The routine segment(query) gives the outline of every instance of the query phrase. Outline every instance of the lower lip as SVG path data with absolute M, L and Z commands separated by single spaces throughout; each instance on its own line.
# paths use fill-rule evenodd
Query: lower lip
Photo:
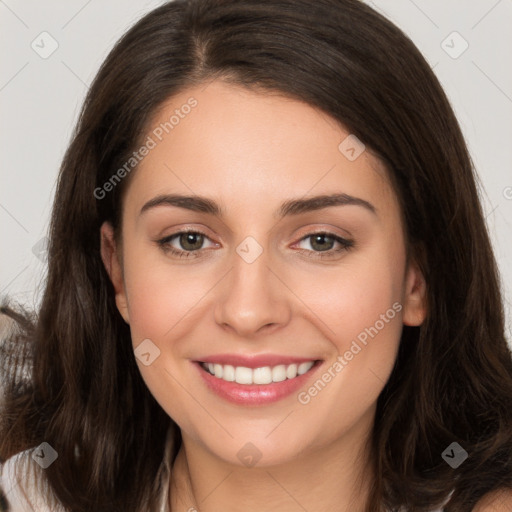
M 312 368 L 304 374 L 291 379 L 265 385 L 245 385 L 234 382 L 229 382 L 214 376 L 204 369 L 199 361 L 194 363 L 209 389 L 213 391 L 221 397 L 231 402 L 241 405 L 262 405 L 275 402 L 289 396 L 300 389 L 310 377 L 316 372 L 322 361 L 316 361 Z

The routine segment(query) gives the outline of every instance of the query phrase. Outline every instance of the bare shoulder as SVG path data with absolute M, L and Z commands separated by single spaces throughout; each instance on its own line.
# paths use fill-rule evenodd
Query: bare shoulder
M 512 489 L 503 489 L 491 492 L 484 496 L 476 505 L 472 512 L 507 512 L 512 511 Z

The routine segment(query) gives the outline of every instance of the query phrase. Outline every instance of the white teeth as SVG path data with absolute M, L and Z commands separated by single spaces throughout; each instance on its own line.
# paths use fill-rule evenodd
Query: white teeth
M 293 378 L 297 376 L 297 366 L 296 364 L 292 364 L 288 366 L 286 370 L 286 377 L 289 379 Z
M 253 382 L 252 370 L 250 368 L 242 367 L 236 367 L 235 372 L 235 381 L 239 384 L 252 384 Z
M 253 370 L 253 384 L 270 384 L 273 379 L 273 375 L 271 367 L 260 367 L 262 368 L 257 368 Z
M 235 380 L 235 369 L 233 366 L 229 365 L 225 365 L 223 368 L 223 376 L 222 378 L 227 381 L 231 382 Z
M 279 365 L 272 367 L 268 366 L 253 369 L 245 367 L 235 367 L 231 365 L 223 365 L 215 363 L 202 363 L 203 368 L 216 377 L 229 382 L 235 381 L 239 384 L 243 384 L 247 385 L 254 384 L 262 385 L 274 382 L 281 382 L 287 379 L 291 379 L 304 374 L 310 370 L 314 366 L 314 361 L 310 361 L 301 364 Z
M 216 377 L 221 378 L 223 377 L 223 366 L 219 364 L 214 364 L 214 373 Z
M 277 365 L 279 366 L 275 366 L 272 370 L 272 381 L 275 382 L 280 382 L 286 380 L 286 366 L 284 365 Z
M 298 367 L 297 371 L 298 375 L 300 375 L 304 374 L 308 371 L 310 370 L 313 365 L 313 362 L 304 362 L 306 363 L 301 363 Z

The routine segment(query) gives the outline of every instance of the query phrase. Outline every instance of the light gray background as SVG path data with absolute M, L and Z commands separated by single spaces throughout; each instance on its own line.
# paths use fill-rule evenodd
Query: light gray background
M 0 126 L 1 171 L 0 192 L 0 297 L 6 295 L 35 308 L 40 300 L 45 270 L 43 239 L 46 234 L 59 166 L 87 89 L 99 66 L 117 39 L 140 17 L 163 2 L 154 0 L 66 0 L 0 0 L 0 105 L 2 122 Z M 512 70 L 510 57 L 512 48 L 512 0 L 365 0 L 404 30 L 419 48 L 439 78 L 459 119 L 482 185 L 482 199 L 489 229 L 502 275 L 508 336 L 511 341 L 512 260 Z M 53 44 L 59 44 L 53 54 L 46 56 Z

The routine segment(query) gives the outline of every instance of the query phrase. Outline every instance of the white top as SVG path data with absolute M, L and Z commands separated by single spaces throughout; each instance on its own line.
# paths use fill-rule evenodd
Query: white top
M 26 450 L 15 455 L 7 460 L 0 468 L 0 486 L 3 490 L 10 507 L 8 512 L 66 512 L 62 506 L 51 508 L 46 502 L 44 496 L 46 495 L 45 488 L 36 488 L 32 471 L 41 472 L 45 470 L 37 463 L 36 448 Z M 166 441 L 164 458 L 155 482 L 160 485 L 162 490 L 156 509 L 152 511 L 145 510 L 144 512 L 170 512 L 168 504 L 168 497 L 170 477 L 170 462 L 172 442 L 171 430 L 169 430 Z M 25 463 L 29 465 L 30 471 L 20 471 L 21 479 L 17 480 L 14 472 L 19 463 Z M 443 512 L 440 508 L 431 512 Z M 43 480 L 43 485 L 47 484 Z
M 66 512 L 62 505 L 52 507 L 45 499 L 48 487 L 45 481 L 41 480 L 36 488 L 35 473 L 40 473 L 44 471 L 43 467 L 36 461 L 39 447 L 26 450 L 13 456 L 0 466 L 0 486 L 7 500 L 9 507 L 8 512 Z M 170 475 L 170 463 L 172 443 L 172 436 L 171 429 L 169 429 L 165 446 L 165 452 L 162 464 L 157 475 L 155 484 L 161 486 L 161 491 L 156 508 L 150 511 L 145 508 L 144 512 L 170 512 L 168 504 Z M 17 479 L 15 472 L 17 467 L 19 472 Z

